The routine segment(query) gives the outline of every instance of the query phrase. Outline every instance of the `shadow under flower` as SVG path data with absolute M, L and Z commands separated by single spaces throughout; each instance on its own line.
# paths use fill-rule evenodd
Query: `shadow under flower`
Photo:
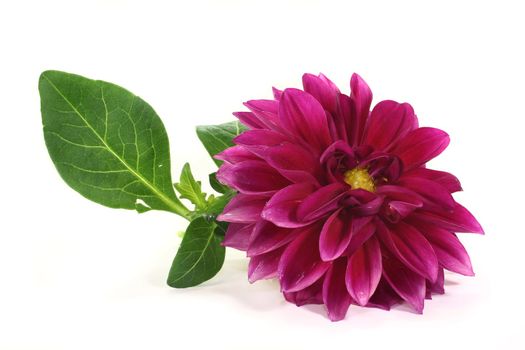
M 262 280 L 252 284 L 248 282 L 247 273 L 247 260 L 242 258 L 226 260 L 220 274 L 206 285 L 213 288 L 214 293 L 218 293 L 230 297 L 244 306 L 259 311 L 270 311 L 282 307 L 282 297 L 279 291 L 279 283 L 275 280 Z

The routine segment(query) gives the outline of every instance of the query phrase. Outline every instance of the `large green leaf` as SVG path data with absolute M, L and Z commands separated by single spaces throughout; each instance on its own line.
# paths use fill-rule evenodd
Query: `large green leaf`
M 186 231 L 169 273 L 167 282 L 169 286 L 176 288 L 183 288 L 195 286 L 215 276 L 222 266 L 224 261 L 225 253 L 225 248 L 220 245 L 222 239 L 224 227 L 218 226 L 216 222 L 212 221 L 208 221 L 205 217 L 198 217 L 191 222 Z
M 199 138 L 211 157 L 234 145 L 232 140 L 247 128 L 237 121 L 223 123 L 225 124 L 214 125 L 198 126 L 196 130 Z M 218 166 L 223 163 L 219 160 L 213 159 Z
M 180 193 L 180 197 L 187 199 L 195 205 L 196 209 L 203 210 L 207 208 L 206 193 L 202 192 L 201 186 L 200 182 L 195 180 L 191 170 L 190 164 L 186 163 L 183 168 L 180 177 L 179 183 L 176 183 L 175 186 L 176 190 Z
M 130 92 L 114 84 L 85 78 L 77 75 L 56 71 L 46 71 L 40 76 L 39 87 L 45 140 L 50 156 L 63 179 L 74 189 L 87 198 L 103 205 L 114 208 L 136 209 L 141 212 L 151 209 L 167 210 L 188 217 L 188 211 L 177 198 L 172 187 L 168 138 L 161 120 L 152 108 L 144 101 Z

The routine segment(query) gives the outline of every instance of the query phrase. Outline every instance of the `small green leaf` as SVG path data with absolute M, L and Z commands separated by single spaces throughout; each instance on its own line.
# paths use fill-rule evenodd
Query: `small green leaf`
M 195 286 L 211 278 L 216 275 L 223 265 L 225 254 L 225 248 L 220 244 L 223 238 L 214 233 L 218 226 L 214 221 L 209 221 L 203 217 L 198 217 L 191 222 L 186 231 L 169 273 L 167 282 L 169 286 L 176 288 L 183 288 Z
M 202 192 L 201 187 L 201 183 L 195 180 L 191 171 L 190 165 L 186 163 L 183 168 L 180 177 L 180 182 L 175 184 L 176 190 L 180 193 L 180 197 L 190 200 L 194 204 L 197 209 L 202 210 L 206 209 L 207 205 L 206 194 Z
M 140 98 L 123 88 L 107 82 L 88 79 L 77 75 L 56 71 L 46 71 L 41 74 L 39 82 L 43 127 L 46 145 L 50 155 L 59 173 L 67 184 L 86 198 L 106 206 L 114 208 L 135 209 L 142 212 L 152 209 L 164 210 L 176 213 L 184 217 L 189 217 L 189 210 L 178 200 L 172 187 L 168 138 L 162 122 L 150 105 Z
M 237 121 L 216 125 L 198 126 L 196 131 L 200 140 L 208 152 L 212 157 L 226 149 L 234 145 L 232 140 L 247 128 Z M 214 161 L 219 167 L 222 162 L 213 158 Z
M 227 186 L 222 184 L 218 181 L 216 177 L 216 172 L 209 174 L 209 181 L 212 188 L 216 191 L 220 193 L 226 193 L 230 191 L 231 189 Z
M 237 192 L 235 192 L 231 190 L 230 191 L 214 199 L 209 205 L 207 209 L 207 213 L 210 215 L 215 216 L 220 214 L 224 209 L 224 208 L 230 201 L 236 193 Z

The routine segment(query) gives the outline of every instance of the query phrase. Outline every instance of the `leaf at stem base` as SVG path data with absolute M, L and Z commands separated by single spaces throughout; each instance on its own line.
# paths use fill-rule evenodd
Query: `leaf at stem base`
M 185 288 L 198 285 L 208 280 L 216 275 L 223 265 L 225 254 L 225 249 L 221 244 L 222 238 L 215 232 L 218 226 L 214 221 L 209 221 L 204 217 L 198 217 L 191 222 L 187 229 L 178 251 L 174 259 L 167 281 L 168 285 L 175 288 Z

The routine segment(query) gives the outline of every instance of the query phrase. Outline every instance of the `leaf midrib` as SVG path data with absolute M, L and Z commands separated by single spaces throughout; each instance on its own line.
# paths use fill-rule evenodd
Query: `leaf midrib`
M 180 207 L 166 195 L 153 184 L 151 183 L 139 173 L 133 169 L 130 165 L 115 152 L 91 125 L 87 120 L 51 80 L 44 74 L 42 75 L 46 80 L 60 96 L 80 118 L 84 123 L 93 133 L 99 140 L 105 148 L 109 152 L 119 161 L 123 164 L 128 171 L 140 181 L 148 188 L 164 203 L 172 210 L 177 213 L 180 211 Z

